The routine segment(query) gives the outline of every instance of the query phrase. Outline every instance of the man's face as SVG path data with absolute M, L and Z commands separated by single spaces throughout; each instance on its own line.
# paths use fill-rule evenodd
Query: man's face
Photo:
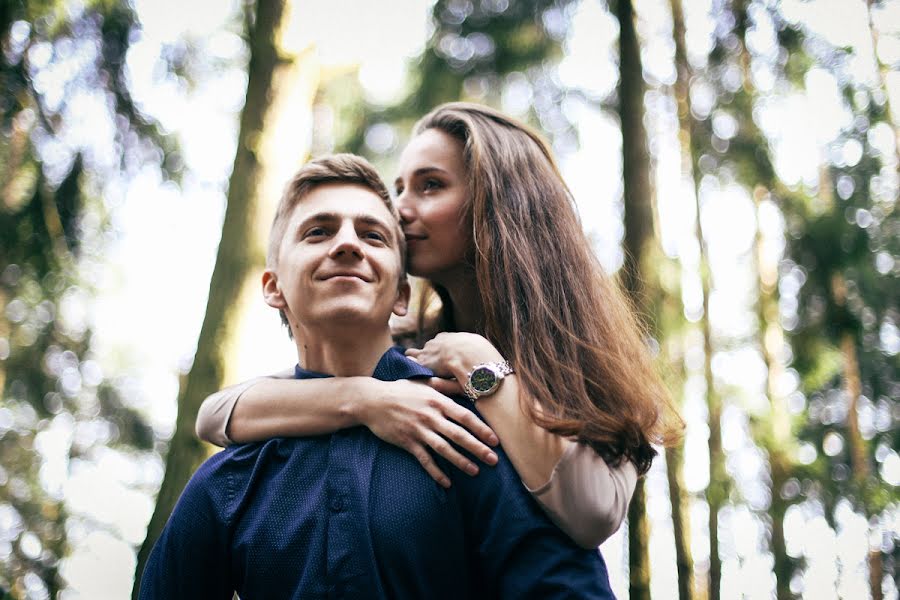
M 295 335 L 304 329 L 355 324 L 362 326 L 386 326 L 392 312 L 405 315 L 410 289 L 405 282 L 401 285 L 401 263 L 397 235 L 398 228 L 394 217 L 377 194 L 360 185 L 336 183 L 318 186 L 299 201 L 290 218 L 278 250 L 277 266 L 266 271 L 263 277 L 264 294 L 268 305 L 284 310 Z

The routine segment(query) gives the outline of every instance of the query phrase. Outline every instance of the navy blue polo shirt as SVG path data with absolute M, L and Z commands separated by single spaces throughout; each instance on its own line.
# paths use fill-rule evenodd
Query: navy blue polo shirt
M 605 564 L 598 550 L 583 550 L 551 523 L 527 491 L 501 448 L 496 467 L 484 467 L 472 478 L 439 458 L 453 485 L 448 490 L 437 485 L 409 453 L 380 440 L 363 426 L 326 435 L 301 438 L 283 438 L 229 447 L 206 461 L 188 483 L 148 560 L 140 591 L 140 599 L 231 599 L 235 590 L 243 600 L 258 598 L 452 599 L 481 598 L 613 598 Z M 394 347 L 382 356 L 372 376 L 382 380 L 429 377 L 433 373 L 403 356 L 402 350 Z M 297 378 L 327 377 L 297 367 Z

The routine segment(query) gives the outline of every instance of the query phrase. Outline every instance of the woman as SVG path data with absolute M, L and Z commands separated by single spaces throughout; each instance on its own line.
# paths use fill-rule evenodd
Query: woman
M 446 379 L 432 379 L 433 388 L 410 382 L 381 382 L 366 378 L 299 381 L 263 378 L 224 390 L 206 400 L 198 416 L 198 435 L 221 444 L 231 440 L 250 441 L 277 436 L 313 435 L 362 424 L 386 441 L 408 449 L 441 485 L 450 485 L 428 448 L 474 476 L 479 468 L 450 445 L 448 439 L 492 465 L 497 459 L 487 445 L 500 441 L 526 487 L 553 520 L 581 546 L 596 547 L 622 524 L 638 474 L 646 472 L 655 454 L 650 443 L 670 443 L 677 434 L 670 398 L 654 369 L 638 323 L 615 283 L 602 271 L 580 226 L 571 196 L 544 141 L 527 127 L 487 107 L 453 102 L 437 108 L 420 120 L 400 161 L 396 202 L 407 241 L 409 273 L 427 279 L 441 302 L 440 314 L 434 323 L 425 323 L 425 300 L 420 305 L 420 328 L 443 331 L 407 355 Z M 500 381 L 495 392 L 478 398 L 475 405 L 492 430 L 437 391 L 459 394 L 477 366 L 507 363 L 514 370 Z

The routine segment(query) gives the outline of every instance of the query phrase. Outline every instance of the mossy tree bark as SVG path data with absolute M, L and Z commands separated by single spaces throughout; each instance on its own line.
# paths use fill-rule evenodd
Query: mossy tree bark
M 650 174 L 651 170 L 644 119 L 644 97 L 645 89 L 639 43 L 636 30 L 634 9 L 631 0 L 616 0 L 615 13 L 620 25 L 619 46 L 619 113 L 622 135 L 624 195 L 625 261 L 622 271 L 624 284 L 642 314 L 647 315 L 648 297 L 641 268 L 655 241 L 653 225 L 653 201 Z M 650 600 L 649 523 L 647 519 L 644 479 L 638 481 L 628 512 L 629 558 L 629 597 L 633 600 Z
M 235 326 L 237 307 L 236 298 L 257 257 L 251 241 L 255 229 L 262 171 L 259 153 L 260 142 L 273 97 L 273 82 L 282 60 L 277 40 L 287 0 L 257 0 L 247 33 L 250 55 L 245 103 L 241 116 L 237 147 L 227 197 L 227 206 L 214 271 L 211 279 L 207 307 L 192 368 L 182 382 L 178 400 L 178 413 L 175 432 L 169 446 L 165 475 L 143 545 L 139 551 L 132 597 L 137 599 L 141 575 L 149 555 L 188 479 L 206 456 L 204 446 L 195 436 L 195 418 L 200 405 L 206 396 L 222 386 L 225 366 L 222 348 L 228 347 Z

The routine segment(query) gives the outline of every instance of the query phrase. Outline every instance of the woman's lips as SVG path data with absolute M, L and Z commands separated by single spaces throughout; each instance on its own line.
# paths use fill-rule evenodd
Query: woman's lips
M 414 245 L 426 239 L 426 236 L 419 234 L 411 234 L 407 233 L 405 236 L 407 246 Z

